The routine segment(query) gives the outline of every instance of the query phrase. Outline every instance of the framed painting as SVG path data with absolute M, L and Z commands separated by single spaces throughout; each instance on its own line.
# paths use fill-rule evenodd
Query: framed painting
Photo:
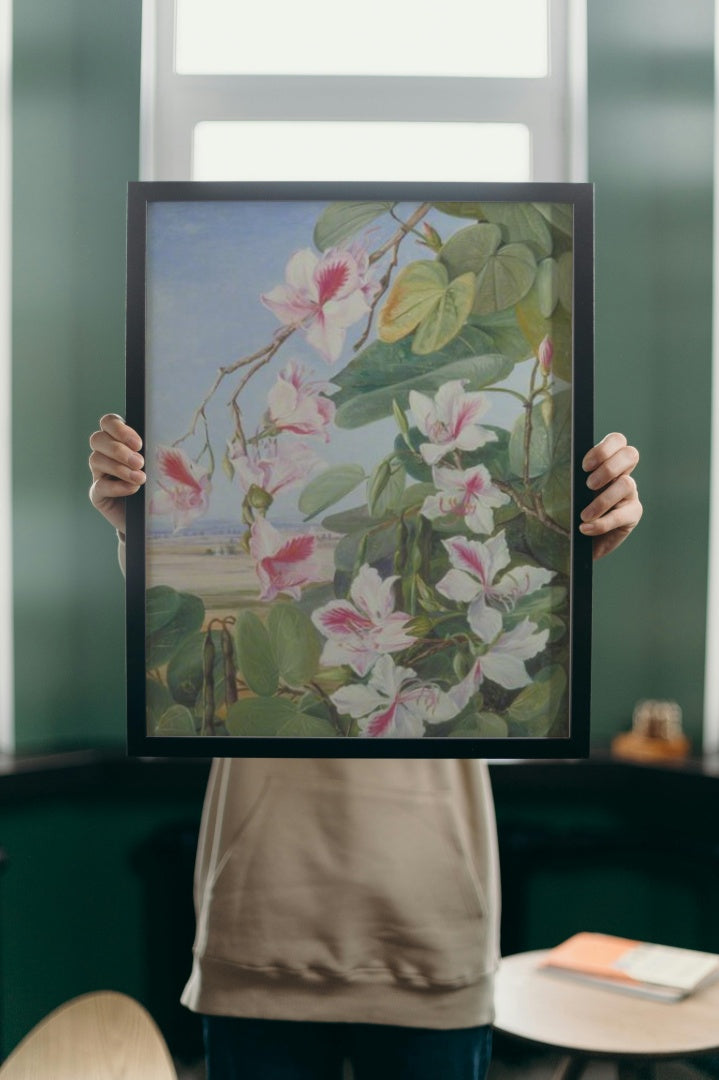
M 577 532 L 578 515 L 588 499 L 580 463 L 592 439 L 593 301 L 593 202 L 590 184 L 262 184 L 132 183 L 129 194 L 127 353 L 127 420 L 144 438 L 148 485 L 128 506 L 127 621 L 129 751 L 144 755 L 243 756 L 580 757 L 588 748 L 590 663 L 591 542 Z

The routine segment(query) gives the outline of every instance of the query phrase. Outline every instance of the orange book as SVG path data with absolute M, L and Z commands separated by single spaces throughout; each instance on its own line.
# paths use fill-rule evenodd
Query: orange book
M 706 985 L 719 975 L 719 955 L 693 950 L 653 944 L 597 933 L 581 932 L 549 951 L 541 965 L 549 972 L 574 978 L 622 991 L 667 1001 L 678 1000 Z

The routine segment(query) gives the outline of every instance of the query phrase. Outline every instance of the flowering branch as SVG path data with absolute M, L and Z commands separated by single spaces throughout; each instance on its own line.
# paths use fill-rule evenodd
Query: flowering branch
M 172 444 L 177 446 L 195 434 L 198 423 L 201 417 L 207 424 L 206 409 L 208 404 L 225 378 L 241 368 L 246 367 L 261 359 L 266 363 L 273 357 L 282 345 L 296 330 L 297 326 L 285 326 L 276 332 L 271 343 L 254 353 L 219 368 L 217 375 L 211 387 L 194 413 L 188 430 Z M 244 447 L 246 446 L 243 435 L 240 428 L 237 434 Z

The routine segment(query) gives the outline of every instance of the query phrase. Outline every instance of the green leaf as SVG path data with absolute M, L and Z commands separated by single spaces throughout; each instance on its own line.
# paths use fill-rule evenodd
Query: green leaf
M 167 679 L 170 692 L 175 703 L 191 708 L 195 706 L 202 691 L 204 675 L 203 651 L 206 636 L 205 632 L 197 632 L 184 641 L 171 660 L 167 669 Z M 212 630 L 212 637 L 215 648 L 215 655 L 213 673 L 216 703 L 220 705 L 224 691 L 224 667 L 221 649 L 220 632 Z
M 536 675 L 532 683 L 521 691 L 513 701 L 507 711 L 507 716 L 512 723 L 520 727 L 531 737 L 545 736 L 555 723 L 567 686 L 567 678 L 563 668 L 556 664 L 545 668 Z
M 516 617 L 517 623 L 525 618 L 535 621 L 540 616 L 549 611 L 555 610 L 565 603 L 567 596 L 566 588 L 549 584 L 522 598 L 517 603 L 512 613 L 512 617 Z
M 558 295 L 559 301 L 565 310 L 571 314 L 572 310 L 573 284 L 573 256 L 571 252 L 565 252 L 560 257 L 558 261 Z
M 364 505 L 359 507 L 355 507 L 342 512 L 330 515 L 323 519 L 322 527 L 333 532 L 346 534 L 358 531 L 365 531 L 375 524 L 369 515 L 368 506 Z
M 200 628 L 204 618 L 204 604 L 199 597 L 186 593 L 179 593 L 162 585 L 148 590 L 146 604 L 146 665 L 148 669 L 159 668 L 170 661 L 184 640 Z
M 568 463 L 559 463 L 549 474 L 542 487 L 542 500 L 545 511 L 552 519 L 568 530 L 571 524 L 571 485 L 572 479 L 571 468 Z
M 483 204 L 476 202 L 464 202 L 456 201 L 454 202 L 442 202 L 432 203 L 435 208 L 448 215 L 478 221 L 484 221 Z
M 188 708 L 182 705 L 176 704 L 169 707 L 162 715 L 155 725 L 155 734 L 163 736 L 196 736 L 196 729 L 192 714 Z
M 155 634 L 171 621 L 180 607 L 180 593 L 168 586 L 157 586 L 147 589 L 145 613 L 147 635 Z
M 395 204 L 391 202 L 368 201 L 360 202 L 346 202 L 338 201 L 328 205 L 320 215 L 315 226 L 313 238 L 316 247 L 321 251 L 340 245 L 355 235 L 377 218 L 390 211 Z
M 427 355 L 440 349 L 458 334 L 471 310 L 474 296 L 474 277 L 465 274 L 450 282 L 446 267 L 438 261 L 419 260 L 404 267 L 396 277 L 379 317 L 378 337 L 386 343 L 394 343 L 416 330 L 411 350 L 417 355 Z
M 377 389 L 383 389 L 432 372 L 437 365 L 448 364 L 469 357 L 474 357 L 495 352 L 491 338 L 480 329 L 468 326 L 435 357 L 419 357 L 411 352 L 411 342 L 407 339 L 392 344 L 376 341 L 362 350 L 340 371 L 333 374 L 332 382 L 341 388 L 332 396 L 335 404 L 340 405 L 357 393 L 367 393 Z M 400 408 L 407 409 L 406 399 L 396 401 Z M 391 399 L 383 415 L 391 416 Z
M 295 704 L 283 698 L 258 697 L 256 698 L 242 698 L 230 707 L 226 720 L 226 726 L 232 736 L 266 737 L 278 735 L 283 725 L 300 714 Z
M 531 431 L 529 453 L 529 476 L 533 478 L 548 474 L 571 460 L 571 392 L 563 391 L 536 405 L 531 410 Z M 514 424 L 509 443 L 509 459 L 510 467 L 516 476 L 523 476 L 525 452 L 524 448 L 526 417 L 523 412 Z
M 395 420 L 400 431 L 405 440 L 408 438 L 409 432 L 409 424 L 404 410 L 400 408 L 395 399 L 392 399 L 392 409 Z
M 360 546 L 365 542 L 366 550 L 363 561 L 373 565 L 394 555 L 397 539 L 397 527 L 394 519 L 389 519 L 387 527 L 377 528 L 377 522 L 371 522 L 372 531 L 364 532 L 357 531 L 344 536 L 335 547 L 335 566 L 337 570 L 351 573 L 355 570 Z
M 539 263 L 537 270 L 536 282 L 537 294 L 540 311 L 543 317 L 547 319 L 551 318 L 559 298 L 559 265 L 554 258 L 546 258 Z
M 337 731 L 329 720 L 299 711 L 295 716 L 288 718 L 277 733 L 283 737 L 320 738 L 332 738 L 337 737 Z
M 475 313 L 481 315 L 501 311 L 518 303 L 529 291 L 534 283 L 536 272 L 536 260 L 530 248 L 524 244 L 512 243 L 502 247 L 488 259 L 483 269 L 478 276 L 476 298 L 473 309 Z
M 379 463 L 368 483 L 368 506 L 371 516 L 376 519 L 382 519 L 390 513 L 399 509 L 405 487 L 406 475 L 404 467 L 396 460 L 391 463 L 385 460 Z
M 545 219 L 536 207 L 530 203 L 482 202 L 482 210 L 486 220 L 501 227 L 505 242 L 527 244 L 539 258 L 551 255 L 553 248 L 552 235 Z
M 562 305 L 556 307 L 550 320 L 544 317 L 541 310 L 539 294 L 536 284 L 516 306 L 516 319 L 530 347 L 532 354 L 536 356 L 541 342 L 546 335 L 552 339 L 554 350 L 551 369 L 556 376 L 569 383 L 572 379 L 572 326 L 570 316 Z
M 489 339 L 479 330 L 465 325 L 460 335 L 439 352 L 430 357 L 414 357 L 407 342 L 390 345 L 380 342 L 373 343 L 332 380 L 342 388 L 333 398 L 338 407 L 335 419 L 338 427 L 355 428 L 391 415 L 393 399 L 403 409 L 409 409 L 409 393 L 413 389 L 426 394 L 434 394 L 445 382 L 455 379 L 466 380 L 465 390 L 473 391 L 504 380 L 513 369 L 514 360 L 505 356 L 489 353 L 482 347 Z
M 456 278 L 450 283 L 444 293 L 439 299 L 435 309 L 426 316 L 417 328 L 412 345 L 412 352 L 418 355 L 426 355 L 435 353 L 456 336 L 464 325 L 474 303 L 475 289 L 474 275 L 470 273 Z
M 271 608 L 268 618 L 267 630 L 272 651 L 276 660 L 281 679 L 289 686 L 294 688 L 303 686 L 310 681 L 317 671 L 322 647 L 322 640 L 309 616 L 295 606 L 285 603 L 278 603 Z
M 501 243 L 502 237 L 500 228 L 496 225 L 487 223 L 474 225 L 461 229 L 448 239 L 439 253 L 440 260 L 447 268 L 450 278 L 455 278 L 469 272 L 479 274 Z
M 245 610 L 239 614 L 235 628 L 235 638 L 238 667 L 244 680 L 252 691 L 261 696 L 270 697 L 276 693 L 279 683 L 279 675 L 278 666 L 268 631 L 263 623 L 253 611 Z
M 491 348 L 487 351 L 501 354 L 517 362 L 527 359 L 532 354 L 526 339 L 519 326 L 514 309 L 510 308 L 504 311 L 480 316 L 474 315 L 470 316 L 470 325 L 477 328 L 487 335 L 491 342 Z
M 526 519 L 526 540 L 532 555 L 540 565 L 559 572 L 568 575 L 570 570 L 570 546 L 569 537 L 556 532 L 536 519 L 531 517 Z
M 506 721 L 501 717 L 495 714 L 487 712 L 478 712 L 464 716 L 455 728 L 449 733 L 450 737 L 475 738 L 505 738 L 508 734 L 508 727 Z
M 550 225 L 562 232 L 569 237 L 573 237 L 573 208 L 571 204 L 557 203 L 534 203 L 533 205 Z
M 155 678 L 146 678 L 146 707 L 150 720 L 157 721 L 162 714 L 171 706 L 172 702 L 169 691 L 165 685 Z
M 411 333 L 436 306 L 439 298 L 446 290 L 448 283 L 447 270 L 434 260 L 419 260 L 405 266 L 395 278 L 379 317 L 379 336 L 382 341 L 392 344 Z
M 300 495 L 297 505 L 307 521 L 351 493 L 365 478 L 364 468 L 357 464 L 331 466 L 309 482 Z

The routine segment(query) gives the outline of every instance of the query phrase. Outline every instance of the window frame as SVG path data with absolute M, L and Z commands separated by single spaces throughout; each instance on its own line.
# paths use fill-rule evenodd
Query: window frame
M 203 121 L 240 120 L 334 120 L 523 123 L 529 128 L 532 146 L 532 181 L 581 181 L 586 180 L 586 0 L 549 0 L 549 74 L 546 78 L 451 78 L 435 77 L 179 75 L 174 72 L 174 36 L 175 0 L 143 0 L 143 18 L 140 174 L 142 180 L 191 180 L 194 126 Z

